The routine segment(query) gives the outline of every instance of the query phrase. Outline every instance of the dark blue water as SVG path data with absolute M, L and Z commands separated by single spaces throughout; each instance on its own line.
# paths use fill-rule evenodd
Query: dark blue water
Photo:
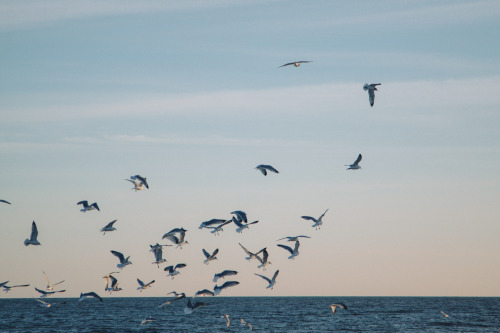
M 255 332 L 500 332 L 500 298 L 448 297 L 213 297 L 196 299 L 206 302 L 208 306 L 196 309 L 191 315 L 184 314 L 184 300 L 172 303 L 163 309 L 157 307 L 167 298 L 106 298 L 103 303 L 91 299 L 80 302 L 76 299 L 47 299 L 54 304 L 51 308 L 41 308 L 34 299 L 0 299 L 0 332 L 250 332 L 249 328 L 240 324 L 240 318 L 252 323 Z M 337 302 L 344 302 L 350 310 L 338 309 L 334 316 L 328 305 Z M 141 326 L 141 321 L 149 316 L 153 316 L 158 320 Z M 227 329 L 225 320 L 220 316 L 227 313 L 231 316 L 231 325 Z M 441 310 L 450 315 L 447 319 L 440 312 Z

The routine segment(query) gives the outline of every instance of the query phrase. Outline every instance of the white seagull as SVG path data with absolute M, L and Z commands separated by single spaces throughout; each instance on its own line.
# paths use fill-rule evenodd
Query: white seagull
M 229 314 L 225 314 L 220 318 L 224 318 L 226 320 L 226 324 L 229 329 L 230 326 L 230 320 L 229 316 L 230 318 Z
M 269 283 L 266 289 L 270 288 L 272 290 L 274 287 L 276 283 L 276 278 L 279 272 L 277 269 L 272 278 L 273 279 L 269 279 L 268 277 L 255 273 L 254 274 L 262 278 L 268 282 Z
M 300 237 L 305 238 L 310 238 L 312 237 L 301 235 L 297 236 L 289 236 L 281 238 L 276 241 L 279 241 L 281 240 L 288 239 L 286 240 L 290 242 L 294 241 L 298 241 L 298 240 Z
M 80 296 L 79 301 L 82 301 L 89 297 L 92 297 L 97 299 L 101 302 L 103 302 L 102 298 L 96 293 L 94 292 L 89 292 L 87 293 L 81 293 Z
M 212 220 L 202 222 L 199 227 L 199 229 L 200 229 L 213 226 L 218 224 L 222 224 L 226 222 L 226 220 L 224 219 L 210 219 Z
M 267 265 L 272 264 L 268 259 L 269 255 L 267 251 L 267 248 L 265 248 L 260 251 L 261 253 L 262 251 L 262 257 L 261 259 L 258 255 L 256 256 L 259 262 L 262 263 L 256 268 L 261 268 L 265 271 Z
M 34 299 L 39 302 L 41 303 L 39 305 L 46 308 L 50 308 L 52 305 L 53 304 L 43 301 L 44 300 Z
M 104 236 L 106 232 L 110 232 L 116 230 L 117 230 L 117 229 L 113 227 L 113 224 L 118 220 L 114 220 L 110 222 L 106 225 L 106 226 L 99 230 L 104 233 L 103 234 Z
M 375 91 L 377 91 L 379 90 L 375 87 L 382 84 L 380 83 L 369 84 L 365 83 L 363 87 L 363 90 L 368 91 L 370 105 L 371 105 L 372 108 L 374 104 L 375 95 Z
M 1 199 L 0 198 L 0 202 L 5 203 L 11 205 L 11 203 L 5 200 Z
M 447 318 L 449 317 L 449 314 L 447 314 L 442 311 L 440 311 L 446 319 Z
M 309 63 L 313 61 L 296 61 L 294 62 L 287 63 L 278 67 L 282 67 L 292 65 L 296 67 L 297 67 L 301 66 L 299 65 L 303 63 Z
M 144 183 L 142 182 L 136 182 L 135 180 L 125 179 L 123 179 L 130 182 L 135 186 L 132 188 L 131 189 L 135 191 L 135 192 L 144 190 L 144 186 L 143 188 Z
M 239 222 L 233 215 L 232 220 L 237 227 L 236 232 L 241 233 L 245 229 L 249 229 L 249 225 L 255 224 L 259 222 L 258 220 L 249 223 L 243 224 L 245 223 Z
M 233 276 L 237 274 L 238 274 L 238 272 L 233 270 L 225 270 L 220 273 L 217 273 L 214 275 L 213 282 L 217 282 L 219 278 L 224 278 L 228 276 Z
M 95 202 L 90 205 L 89 205 L 87 200 L 84 200 L 77 203 L 77 205 L 81 205 L 80 204 L 84 207 L 79 211 L 86 212 L 91 210 L 95 210 L 100 211 L 100 210 L 96 202 Z
M 185 234 L 187 230 L 186 230 L 182 228 L 174 228 L 174 229 L 163 235 L 162 239 L 168 239 L 182 249 L 182 246 L 189 243 L 185 240 Z M 180 237 L 175 236 L 176 233 L 178 233 Z
M 117 266 L 117 267 L 121 269 L 126 266 L 133 263 L 130 261 L 129 260 L 130 256 L 129 255 L 126 259 L 123 254 L 119 252 L 111 250 L 110 252 L 117 257 L 120 261 L 119 265 L 118 263 Z
M 175 291 L 169 293 L 166 295 L 173 294 L 174 294 L 175 298 L 173 299 L 168 300 L 165 302 L 159 305 L 160 308 L 162 308 L 166 306 L 167 305 L 171 304 L 171 302 L 177 301 L 182 299 L 186 298 L 186 297 L 185 293 L 178 293 Z
M 223 227 L 232 222 L 234 221 L 232 220 L 228 220 L 223 223 L 216 226 L 207 226 L 204 228 L 209 229 L 213 229 L 210 232 L 216 236 L 217 236 L 220 231 L 223 231 Z
M 243 222 L 247 223 L 248 222 L 247 218 L 247 214 L 245 212 L 238 210 L 239 211 L 235 211 L 231 212 L 231 214 L 235 214 L 239 222 Z
M 361 165 L 360 167 L 359 164 L 362 158 L 362 156 L 360 153 L 357 158 L 353 164 L 349 165 L 344 165 L 349 167 L 345 170 L 354 170 L 361 169 Z
M 209 304 L 201 302 L 196 302 L 193 304 L 191 303 L 191 299 L 188 299 L 186 306 L 184 310 L 185 315 L 186 314 L 190 314 L 196 309 L 199 307 L 203 306 L 207 306 Z
M 118 281 L 114 276 L 110 275 L 114 273 L 120 273 L 118 272 L 112 272 L 102 278 L 105 278 L 105 291 L 107 291 L 110 293 L 114 292 L 115 291 L 120 291 L 123 289 L 117 286 L 119 285 Z
M 7 293 L 13 289 L 14 288 L 21 287 L 25 287 L 29 286 L 29 284 L 21 285 L 8 286 L 5 284 L 1 287 L 5 288 L 2 290 L 5 291 Z
M 150 322 L 156 321 L 157 319 L 151 316 L 149 317 L 148 317 L 145 319 L 141 321 L 141 325 L 145 325 Z
M 322 224 L 323 224 L 322 219 L 326 213 L 329 209 L 327 209 L 317 220 L 316 218 L 309 216 L 302 216 L 302 218 L 306 220 L 310 220 L 314 222 L 315 223 L 311 226 L 317 229 L 320 229 Z
M 187 265 L 183 263 L 180 263 L 174 266 L 168 266 L 164 268 L 164 271 L 168 271 L 170 273 L 166 276 L 169 277 L 169 275 L 172 279 L 177 275 L 181 273 L 176 269 L 185 268 Z
M 212 254 L 210 254 L 204 249 L 202 249 L 202 251 L 206 258 L 204 261 L 204 264 L 208 264 L 210 261 L 217 260 L 216 254 L 217 255 L 219 251 L 218 247 L 216 250 L 214 250 Z
M 248 250 L 240 243 L 239 244 L 240 246 L 245 252 L 248 256 L 248 257 L 244 258 L 249 261 L 252 259 L 256 259 L 260 261 L 258 254 L 264 251 L 265 249 L 265 248 L 256 253 L 253 253 Z
M 266 165 L 262 164 L 260 165 L 259 165 L 255 168 L 258 170 L 265 176 L 267 175 L 267 171 L 268 171 L 276 173 L 280 173 L 275 168 L 270 165 Z
M 150 282 L 146 284 L 138 278 L 137 277 L 137 282 L 139 283 L 139 287 L 136 289 L 141 291 L 139 292 L 141 292 L 146 289 L 152 286 L 153 283 L 155 283 L 155 280 L 153 280 Z
M 32 224 L 32 226 L 30 238 L 25 240 L 24 243 L 25 246 L 34 245 L 41 245 L 39 241 L 37 240 L 38 234 L 38 230 L 35 221 L 33 221 Z
M 195 293 L 194 297 L 192 298 L 195 298 L 201 296 L 205 297 L 206 296 L 215 296 L 215 294 L 211 291 L 207 289 L 202 289 L 204 290 L 201 290 Z
M 167 261 L 167 260 L 162 257 L 162 246 L 159 246 L 158 248 L 157 246 L 153 252 L 155 256 L 155 261 L 151 264 L 157 264 L 158 267 L 158 269 L 160 264 Z
M 214 293 L 215 295 L 219 295 L 221 292 L 223 290 L 227 288 L 232 287 L 239 285 L 239 282 L 237 281 L 228 281 L 226 282 L 220 286 L 216 285 L 214 287 Z
M 43 273 L 47 281 L 46 290 L 53 290 L 53 287 L 62 283 L 66 281 L 64 280 L 63 280 L 59 282 L 54 284 L 50 284 L 50 282 L 48 278 L 48 277 L 44 271 L 43 272 Z
M 289 259 L 295 259 L 295 257 L 299 255 L 299 251 L 298 251 L 300 244 L 298 240 L 297 240 L 293 249 L 290 247 L 285 245 L 279 244 L 276 245 L 286 250 L 291 254 L 288 258 Z
M 139 180 L 141 184 L 142 183 L 145 187 L 146 186 L 147 189 L 149 189 L 149 186 L 147 182 L 146 178 L 139 175 L 134 175 L 136 176 L 131 176 L 130 179 L 133 180 Z
M 348 307 L 343 303 L 333 303 L 335 304 L 331 304 L 330 307 L 331 308 L 334 315 L 335 315 L 336 311 L 337 306 L 338 307 L 341 308 L 345 310 L 348 310 Z
M 44 298 L 59 292 L 64 292 L 67 290 L 51 291 L 47 291 L 41 290 L 35 287 L 36 292 L 37 291 L 42 295 L 39 297 Z

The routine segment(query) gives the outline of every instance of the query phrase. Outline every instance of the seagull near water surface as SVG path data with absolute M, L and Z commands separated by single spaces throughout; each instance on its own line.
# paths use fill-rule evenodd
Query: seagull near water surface
M 94 292 L 89 292 L 87 293 L 81 293 L 80 296 L 79 301 L 83 301 L 87 298 L 92 297 L 90 298 L 94 298 L 100 301 L 101 302 L 103 302 L 102 298 L 96 293 Z
M 190 314 L 196 309 L 202 306 L 208 306 L 208 304 L 207 303 L 199 302 L 191 303 L 191 299 L 188 299 L 186 306 L 184 309 L 184 313 L 186 314 Z
M 340 309 L 348 310 L 348 307 L 343 303 L 334 303 L 329 306 L 331 309 L 333 313 L 333 315 L 335 315 L 337 307 L 342 308 Z
M 266 276 L 255 273 L 254 274 L 262 278 L 268 282 L 268 286 L 265 288 L 268 289 L 270 288 L 272 290 L 274 287 L 276 283 L 276 279 L 278 275 L 279 271 L 280 270 L 276 270 L 272 278 L 270 279 L 267 277 Z
M 35 290 L 41 294 L 40 298 L 44 298 L 59 292 L 65 292 L 66 290 L 53 291 L 49 291 L 41 290 L 35 287 Z
M 219 295 L 220 294 L 222 290 L 239 285 L 239 282 L 237 281 L 228 281 L 226 282 L 220 286 L 216 285 L 214 287 L 214 293 L 215 295 Z
M 363 87 L 363 90 L 368 91 L 370 105 L 371 105 L 372 108 L 374 104 L 375 95 L 375 91 L 377 91 L 379 90 L 375 87 L 382 84 L 380 83 L 373 83 L 371 84 L 365 83 Z

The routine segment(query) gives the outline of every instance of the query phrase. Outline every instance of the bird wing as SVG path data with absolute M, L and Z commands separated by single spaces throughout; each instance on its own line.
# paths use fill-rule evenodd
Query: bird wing
M 293 255 L 293 253 L 297 253 L 300 245 L 300 242 L 297 240 L 295 244 L 294 249 L 292 253 Z
M 113 220 L 113 221 L 107 224 L 105 228 L 112 227 L 113 225 L 117 220 Z
M 302 216 L 300 217 L 306 220 L 310 220 L 316 223 L 319 221 L 315 218 L 310 216 Z
M 278 67 L 282 67 L 292 65 L 296 63 L 294 62 L 289 62 L 291 63 L 287 63 L 283 65 L 282 65 Z
M 147 182 L 146 178 L 143 177 L 139 175 L 134 176 L 141 181 L 146 187 L 147 188 L 149 189 L 149 186 Z
M 237 281 L 228 281 L 224 283 L 220 288 L 222 289 L 238 285 L 240 283 Z
M 373 107 L 374 104 L 375 94 L 373 89 L 369 89 L 368 91 L 369 97 L 369 101 L 371 106 Z
M 332 305 L 330 306 L 331 308 L 334 315 L 336 311 L 336 305 Z
M 124 255 L 121 253 L 113 250 L 109 251 L 114 255 L 119 258 L 120 262 L 124 262 L 125 260 Z
M 38 233 L 37 227 L 35 221 L 33 221 L 32 224 L 32 229 L 31 233 L 30 240 L 33 241 L 37 239 Z
M 95 298 L 102 302 L 103 301 L 102 299 L 97 293 L 93 292 L 89 292 L 88 294 L 87 292 L 87 296 L 90 296 Z
M 168 266 L 164 268 L 164 271 L 168 271 L 170 274 L 174 271 L 174 267 L 172 266 Z
M 262 166 L 259 165 L 257 168 L 265 177 L 267 174 L 267 173 L 266 169 Z
M 277 270 L 274 274 L 272 278 L 272 281 L 275 281 L 277 276 L 278 276 L 279 272 L 279 270 Z
M 259 276 L 265 280 L 269 283 L 271 283 L 271 281 L 268 277 L 255 273 L 254 274 L 258 276 Z
M 252 253 L 247 250 L 241 243 L 239 243 L 240 246 L 248 255 L 252 255 Z
M 290 254 L 293 254 L 293 249 L 290 247 L 285 245 L 279 244 L 277 244 L 277 246 L 282 248 L 290 252 Z
M 82 207 L 88 207 L 88 201 L 86 200 L 85 200 L 78 202 L 77 205 L 81 205 L 80 204 L 84 206 Z
M 353 166 L 357 166 L 360 162 L 362 158 L 362 156 L 360 153 L 357 158 L 353 164 Z
M 321 221 L 324 216 L 329 209 L 326 209 L 328 210 L 324 210 L 326 211 L 319 217 L 317 221 Z
M 90 206 L 96 207 L 94 208 L 97 209 L 99 212 L 100 210 L 100 209 L 97 204 L 98 203 L 94 203 Z
M 205 249 L 202 249 L 203 253 L 207 259 L 211 256 L 210 255 Z
M 162 261 L 163 257 L 162 259 L 162 249 L 161 247 L 157 249 L 154 252 L 155 257 L 155 261 L 158 262 Z
M 235 223 L 237 226 L 238 227 L 242 227 L 244 226 L 242 222 L 238 221 L 238 219 L 237 219 L 233 216 L 231 221 Z
M 264 168 L 275 173 L 279 173 L 278 170 L 277 170 L 273 167 L 270 165 L 264 165 L 261 167 L 265 167 Z
M 180 243 L 179 242 L 179 239 L 174 235 L 168 234 L 166 234 L 161 238 L 164 239 L 166 238 L 176 244 Z
M 218 254 L 219 250 L 217 247 L 216 251 L 215 249 L 211 256 L 212 257 L 214 257 Z
M 5 200 L 1 199 L 0 198 L 0 202 L 2 202 L 10 205 L 11 203 Z
M 179 268 L 183 268 L 187 266 L 187 265 L 183 263 L 180 263 L 176 265 L 175 268 L 175 269 Z
M 35 287 L 35 290 L 44 295 L 48 294 L 48 293 Z
M 142 282 L 141 280 L 137 278 L 137 281 L 141 287 L 145 287 L 144 286 L 143 280 Z
M 248 225 L 255 224 L 259 222 L 258 220 L 256 221 L 254 221 L 247 224 Z

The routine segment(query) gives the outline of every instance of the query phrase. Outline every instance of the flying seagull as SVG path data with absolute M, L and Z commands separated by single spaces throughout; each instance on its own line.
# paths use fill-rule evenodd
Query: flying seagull
M 242 233 L 243 229 L 249 229 L 249 225 L 258 223 L 260 221 L 255 221 L 248 223 L 244 224 L 241 222 L 239 222 L 233 215 L 232 220 L 237 227 L 236 232 L 241 233 Z
M 326 213 L 329 209 L 327 209 L 317 220 L 316 218 L 309 216 L 302 216 L 302 218 L 306 220 L 310 220 L 314 222 L 315 223 L 311 226 L 317 229 L 320 229 L 322 224 L 323 224 L 322 219 Z
M 199 227 L 199 229 L 200 229 L 213 226 L 216 225 L 225 223 L 227 221 L 224 219 L 210 219 L 212 220 L 202 222 Z
M 202 289 L 204 290 L 201 290 L 195 293 L 194 297 L 192 298 L 195 298 L 201 296 L 205 297 L 206 296 L 214 296 L 214 293 L 211 291 L 207 289 Z
M 11 205 L 11 203 L 5 200 L 1 199 L 0 198 L 0 202 L 1 202 Z
M 155 256 L 155 261 L 151 264 L 157 264 L 158 267 L 158 269 L 160 264 L 167 261 L 167 260 L 162 257 L 162 246 L 157 246 L 159 247 L 155 247 L 155 249 L 153 252 Z M 154 247 L 150 245 L 152 249 Z
M 150 282 L 146 284 L 144 282 L 137 278 L 137 282 L 139 283 L 139 287 L 136 289 L 141 291 L 139 292 L 141 292 L 146 289 L 152 286 L 153 283 L 155 283 L 155 280 L 153 280 Z
M 208 264 L 210 261 L 217 260 L 216 254 L 217 255 L 219 251 L 218 247 L 216 250 L 214 250 L 212 254 L 210 254 L 204 249 L 202 249 L 204 256 L 205 254 L 206 259 L 204 261 L 205 264 Z
M 207 229 L 211 229 L 213 230 L 209 232 L 213 233 L 216 237 L 220 231 L 223 231 L 223 227 L 232 222 L 234 221 L 232 220 L 228 220 L 223 223 L 218 225 L 219 226 L 208 226 L 204 227 Z
M 282 240 L 287 239 L 287 241 L 291 242 L 294 241 L 298 241 L 298 238 L 302 237 L 305 238 L 310 238 L 312 237 L 301 235 L 299 236 L 290 236 L 281 238 L 276 241 L 278 241 Z
M 51 285 L 49 280 L 48 277 L 44 271 L 43 272 L 43 273 L 47 281 L 46 290 L 53 290 L 53 287 L 64 282 L 66 281 L 64 280 L 63 280 L 57 283 Z
M 262 257 L 261 259 L 258 255 L 256 256 L 260 264 L 258 267 L 258 268 L 262 268 L 265 272 L 267 265 L 272 264 L 268 259 L 269 255 L 267 251 L 267 248 L 265 248 L 260 251 L 261 253 L 262 251 Z
M 130 256 L 129 255 L 126 259 L 123 254 L 119 252 L 111 250 L 110 252 L 117 257 L 120 261 L 120 262 L 118 265 L 117 263 L 117 267 L 121 269 L 126 266 L 133 263 L 130 261 L 129 260 Z
M 270 165 L 266 165 L 262 164 L 260 165 L 259 165 L 255 168 L 258 170 L 265 176 L 267 175 L 267 171 L 268 171 L 276 173 L 280 173 L 275 168 Z
M 6 293 L 10 291 L 14 288 L 21 287 L 25 287 L 29 286 L 29 284 L 21 285 L 8 286 L 5 284 L 1 287 L 5 288 L 2 290 L 6 292 Z
M 203 306 L 207 306 L 209 304 L 201 302 L 196 302 L 193 304 L 191 303 L 191 299 L 188 299 L 186 306 L 184 310 L 185 315 L 186 314 L 190 314 L 196 309 L 199 307 Z
M 82 301 L 89 297 L 92 297 L 97 299 L 101 302 L 103 302 L 102 298 L 96 293 L 94 292 L 89 292 L 87 293 L 81 293 L 80 296 L 79 301 Z
M 228 276 L 233 276 L 237 274 L 238 274 L 238 272 L 233 270 L 225 270 L 220 273 L 217 273 L 214 275 L 213 282 L 217 282 L 219 278 L 224 278 Z
M 298 240 L 297 240 L 293 249 L 290 247 L 285 245 L 279 244 L 276 245 L 286 250 L 291 254 L 288 258 L 289 259 L 295 259 L 295 257 L 299 255 L 299 251 L 298 251 L 300 244 Z
M 131 189 L 135 191 L 135 192 L 144 190 L 143 183 L 141 182 L 136 182 L 135 180 L 125 179 L 123 179 L 130 182 L 135 186 L 132 188 Z
M 245 212 L 238 210 L 239 211 L 235 211 L 231 212 L 231 214 L 235 214 L 239 222 L 243 222 L 247 223 L 248 222 L 247 218 L 247 214 Z
M 269 283 L 266 289 L 270 288 L 272 290 L 274 287 L 276 283 L 276 278 L 279 272 L 279 270 L 276 270 L 276 271 L 271 279 L 268 278 L 268 277 L 255 273 L 254 274 L 262 278 L 268 282 Z
M 6 285 L 9 281 L 5 281 L 5 282 L 0 283 L 0 288 L 1 288 Z
M 38 234 L 38 230 L 35 221 L 33 221 L 32 224 L 32 226 L 30 238 L 25 240 L 24 243 L 25 246 L 34 245 L 41 245 L 39 241 L 37 240 Z
M 175 244 L 182 249 L 182 246 L 189 243 L 185 240 L 185 234 L 187 230 L 186 230 L 182 228 L 175 228 L 163 235 L 162 239 L 163 239 L 167 238 Z M 178 237 L 174 234 L 178 233 L 180 237 Z
M 240 243 L 239 244 L 240 246 L 245 252 L 248 256 L 248 257 L 244 258 L 249 261 L 252 259 L 256 259 L 260 261 L 258 254 L 264 251 L 265 249 L 265 248 L 256 253 L 253 253 L 248 250 Z
M 103 234 L 104 236 L 106 232 L 110 232 L 116 230 L 117 230 L 117 229 L 113 227 L 113 224 L 118 220 L 114 220 L 110 222 L 107 225 L 101 229 L 100 231 L 104 233 Z
M 53 291 L 47 291 L 41 290 L 35 287 L 35 290 L 39 292 L 42 295 L 39 297 L 44 298 L 59 292 L 65 292 L 65 290 Z
M 220 318 L 224 318 L 226 320 L 226 324 L 229 329 L 230 325 L 230 321 L 229 314 L 225 314 Z
M 186 298 L 186 297 L 185 293 L 178 293 L 175 291 L 169 293 L 166 295 L 174 293 L 175 297 L 174 299 L 170 299 L 163 303 L 158 306 L 161 308 L 162 308 L 166 306 L 167 305 L 171 304 L 171 302 L 177 301 L 182 299 Z
M 360 153 L 357 158 L 353 164 L 349 165 L 344 165 L 349 167 L 345 170 L 354 170 L 361 169 L 361 165 L 360 167 L 359 164 L 362 159 L 362 155 Z
M 183 268 L 187 266 L 187 265 L 183 263 L 180 263 L 174 266 L 168 266 L 164 268 L 164 271 L 168 271 L 170 273 L 166 276 L 169 277 L 169 275 L 172 279 L 176 276 L 175 275 L 181 274 L 180 273 L 177 269 Z
M 293 66 L 298 67 L 301 65 L 299 64 L 305 63 L 309 63 L 313 61 L 297 61 L 293 62 L 287 63 L 278 67 L 290 66 L 288 65 L 295 65 Z
M 237 281 L 228 281 L 226 282 L 220 286 L 216 285 L 214 287 L 214 293 L 215 295 L 219 295 L 220 294 L 222 290 L 239 285 L 239 282 Z
M 371 105 L 372 108 L 374 104 L 375 95 L 375 91 L 377 91 L 379 90 L 375 87 L 382 84 L 381 83 L 377 83 L 369 84 L 365 83 L 363 87 L 363 90 L 368 91 L 370 105 Z
M 449 314 L 447 314 L 442 311 L 440 311 L 446 319 L 447 318 L 449 317 Z
M 89 205 L 87 200 L 84 200 L 77 203 L 77 205 L 81 205 L 80 204 L 84 207 L 79 211 L 86 212 L 91 210 L 95 210 L 100 211 L 100 210 L 96 202 L 95 202 L 90 205 Z
M 141 183 L 145 186 L 146 186 L 147 189 L 149 189 L 149 186 L 147 182 L 146 178 L 139 175 L 134 175 L 136 176 L 130 176 L 131 180 L 136 180 L 136 179 L 140 181 L 140 183 Z
M 343 303 L 333 303 L 335 304 L 331 304 L 330 307 L 331 308 L 334 315 L 335 315 L 336 309 L 337 307 L 341 308 L 345 310 L 348 310 L 348 307 Z

